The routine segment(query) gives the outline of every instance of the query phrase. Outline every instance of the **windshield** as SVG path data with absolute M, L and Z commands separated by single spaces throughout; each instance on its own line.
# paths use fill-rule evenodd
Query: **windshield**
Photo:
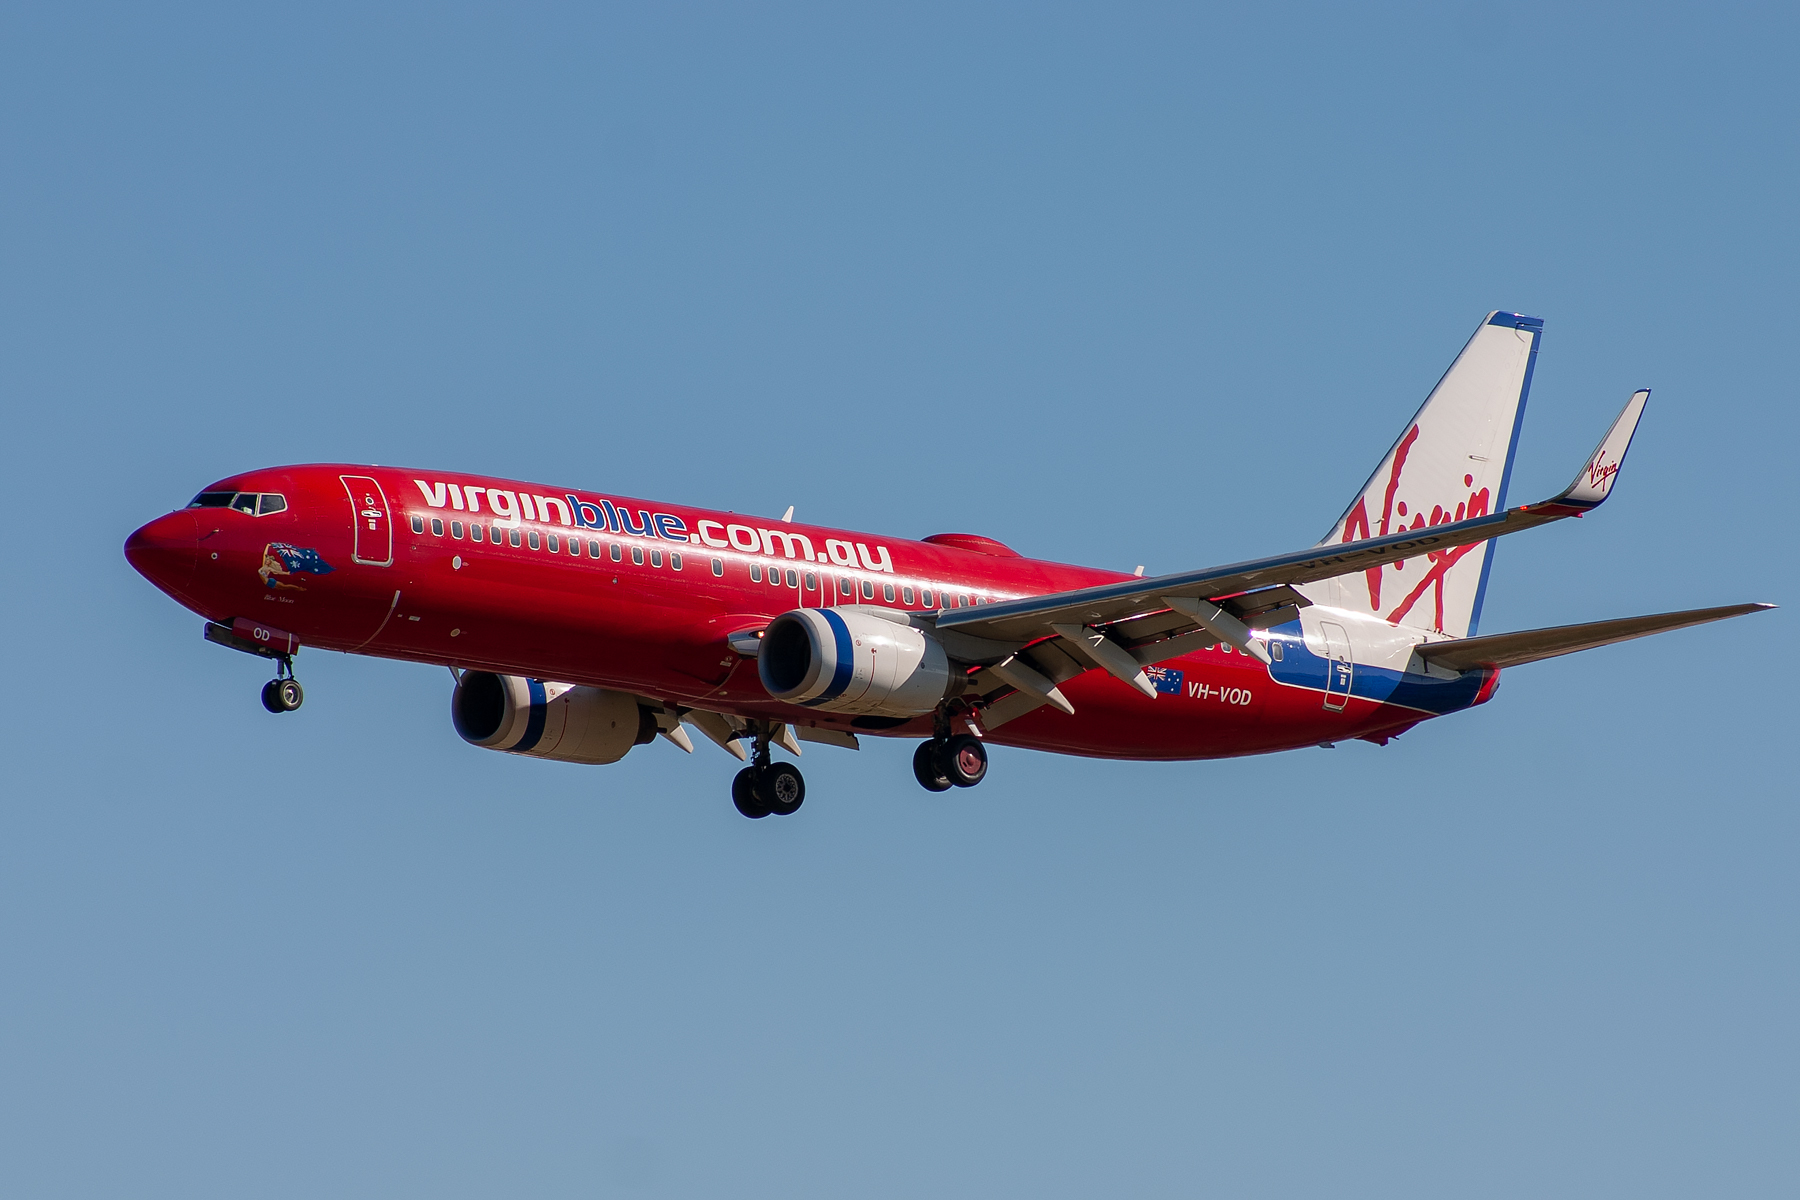
M 284 495 L 273 493 L 202 491 L 190 503 L 188 508 L 230 508 L 253 516 L 268 515 L 285 511 L 287 504 Z

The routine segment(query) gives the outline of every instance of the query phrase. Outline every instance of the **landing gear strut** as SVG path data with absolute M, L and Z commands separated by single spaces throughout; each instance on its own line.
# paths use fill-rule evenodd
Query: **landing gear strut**
M 278 666 L 277 677 L 264 685 L 261 694 L 262 703 L 269 712 L 277 714 L 294 711 L 301 707 L 304 697 L 303 688 L 293 676 L 291 655 L 282 655 L 277 658 Z
M 772 815 L 787 816 L 798 810 L 804 801 L 805 785 L 800 770 L 787 762 L 771 762 L 769 744 L 774 729 L 767 723 L 759 722 L 753 728 L 753 750 L 751 764 L 738 772 L 733 781 L 732 794 L 734 804 L 743 816 L 756 819 Z

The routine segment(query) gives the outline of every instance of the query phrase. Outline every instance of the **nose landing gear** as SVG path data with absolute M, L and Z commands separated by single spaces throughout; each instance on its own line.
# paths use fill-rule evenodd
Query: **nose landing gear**
M 304 692 L 293 673 L 293 655 L 300 647 L 296 636 L 240 619 L 231 625 L 208 621 L 203 628 L 204 640 L 245 653 L 276 661 L 276 677 L 264 685 L 261 692 L 262 705 L 270 712 L 278 714 L 297 710 L 303 704 Z M 239 632 L 237 628 L 244 628 L 255 634 L 255 639 Z
M 300 708 L 304 699 L 303 688 L 293 676 L 291 655 L 278 658 L 278 673 L 276 678 L 266 682 L 261 693 L 262 704 L 269 712 L 277 714 L 294 711 Z
M 795 813 L 804 802 L 805 788 L 803 776 L 793 764 L 771 762 L 769 746 L 772 731 L 766 724 L 755 727 L 751 765 L 739 771 L 732 782 L 732 796 L 734 804 L 743 816 L 756 820 L 771 815 L 785 816 Z

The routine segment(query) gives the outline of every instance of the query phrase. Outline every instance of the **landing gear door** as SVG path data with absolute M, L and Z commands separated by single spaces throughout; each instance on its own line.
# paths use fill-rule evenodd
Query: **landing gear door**
M 389 566 L 393 561 L 390 510 L 379 482 L 372 477 L 346 475 L 340 476 L 352 506 L 354 535 L 353 562 L 364 565 Z
M 1353 667 L 1348 636 L 1343 627 L 1333 622 L 1321 622 L 1319 627 L 1326 643 L 1326 681 L 1323 705 L 1326 710 L 1341 711 L 1346 707 L 1353 680 Z

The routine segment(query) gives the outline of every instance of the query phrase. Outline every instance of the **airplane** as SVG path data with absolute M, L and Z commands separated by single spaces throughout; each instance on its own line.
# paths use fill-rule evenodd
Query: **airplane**
M 476 747 L 573 763 L 607 764 L 660 737 L 692 753 L 691 728 L 744 764 L 731 783 L 734 806 L 747 818 L 793 814 L 806 797 L 803 775 L 772 749 L 800 757 L 802 742 L 855 749 L 864 735 L 916 739 L 914 777 L 929 792 L 976 786 L 987 776 L 987 743 L 1113 759 L 1182 760 L 1258 754 L 1360 739 L 1382 745 L 1424 721 L 1488 702 L 1504 668 L 1774 607 L 1750 603 L 1500 634 L 1477 634 L 1496 538 L 1595 511 L 1609 496 L 1650 394 L 1635 391 L 1568 488 L 1543 502 L 1506 508 L 1506 497 L 1544 322 L 1497 311 L 1484 319 L 1323 541 L 1267 558 L 1152 577 L 1025 558 L 993 538 L 962 532 L 901 539 L 776 520 L 459 473 L 334 464 L 271 467 L 225 478 L 129 535 L 124 555 L 154 585 L 205 619 L 205 639 L 276 663 L 261 699 L 271 713 L 293 712 L 304 700 L 292 663 L 301 646 L 446 666 L 454 678 L 450 709 L 455 732 Z

